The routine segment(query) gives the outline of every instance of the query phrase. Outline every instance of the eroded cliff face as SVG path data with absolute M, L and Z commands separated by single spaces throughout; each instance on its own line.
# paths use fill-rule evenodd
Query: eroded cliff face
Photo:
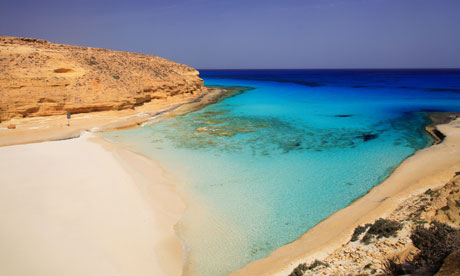
M 201 94 L 205 89 L 197 71 L 191 67 L 173 62 L 159 57 L 125 52 L 120 52 L 103 49 L 56 44 L 43 40 L 0 36 L 0 122 L 16 118 L 112 110 L 121 110 L 135 107 L 151 101 L 162 100 L 172 96 L 182 95 L 187 96 Z

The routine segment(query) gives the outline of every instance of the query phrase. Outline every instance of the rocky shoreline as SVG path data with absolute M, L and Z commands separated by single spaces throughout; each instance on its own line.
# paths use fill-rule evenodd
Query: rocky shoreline
M 394 237 L 384 238 L 373 240 L 367 244 L 362 242 L 362 240 L 350 241 L 335 251 L 326 258 L 316 261 L 316 266 L 309 269 L 313 263 L 307 265 L 303 275 L 386 275 L 385 266 L 388 260 L 393 259 L 404 261 L 413 259 L 419 251 L 413 244 L 410 238 L 411 232 L 419 225 L 427 226 L 434 221 L 438 221 L 449 225 L 456 228 L 460 227 L 460 199 L 460 171 L 452 180 L 439 189 L 428 190 L 420 194 L 412 196 L 400 204 L 398 208 L 384 219 L 401 223 L 402 227 Z M 454 274 L 435 274 L 438 275 L 460 275 L 460 267 L 458 267 Z M 294 273 L 290 275 L 299 275 Z

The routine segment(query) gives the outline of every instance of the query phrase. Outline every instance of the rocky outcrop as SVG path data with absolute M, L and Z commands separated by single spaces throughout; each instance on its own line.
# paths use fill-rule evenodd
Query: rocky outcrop
M 453 252 L 444 260 L 444 264 L 436 275 L 437 276 L 456 276 L 460 275 L 460 250 L 459 252 L 458 250 Z
M 53 115 L 134 108 L 147 102 L 165 99 L 171 96 L 201 94 L 205 89 L 197 71 L 193 68 L 158 57 L 126 52 L 120 52 L 103 49 L 56 44 L 43 40 L 0 36 L 0 122 L 16 118 Z
M 401 223 L 403 227 L 396 236 L 379 238 L 374 240 L 367 244 L 357 239 L 353 239 L 324 258 L 314 262 L 322 264 L 311 267 L 314 263 L 301 264 L 289 275 L 315 276 L 320 275 L 324 276 L 373 275 L 387 275 L 389 264 L 388 260 L 395 260 L 400 267 L 409 265 L 420 251 L 414 245 L 410 237 L 419 224 L 428 229 L 431 222 L 436 221 L 449 225 L 457 229 L 460 227 L 458 216 L 460 212 L 460 171 L 450 181 L 440 188 L 423 192 L 412 196 L 404 201 L 386 218 Z M 436 276 L 459 276 L 460 251 L 453 251 L 444 261 L 443 265 Z M 359 237 L 364 237 L 364 231 Z M 387 227 L 384 231 L 388 231 Z

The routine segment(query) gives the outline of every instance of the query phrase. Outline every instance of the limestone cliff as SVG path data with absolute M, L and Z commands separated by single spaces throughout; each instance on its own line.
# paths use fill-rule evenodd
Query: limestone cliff
M 198 94 L 204 91 L 203 80 L 199 78 L 198 71 L 190 67 L 167 60 L 160 57 L 102 49 L 58 44 L 43 40 L 0 36 L 0 122 L 16 118 L 54 115 L 111 110 L 119 110 L 132 108 L 157 99 L 164 99 L 171 96 Z

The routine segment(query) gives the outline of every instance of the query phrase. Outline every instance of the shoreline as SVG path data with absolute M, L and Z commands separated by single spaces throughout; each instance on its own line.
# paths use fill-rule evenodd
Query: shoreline
M 139 187 L 142 194 L 147 196 L 146 201 L 150 203 L 154 209 L 161 210 L 160 216 L 167 222 L 159 225 L 168 232 L 168 239 L 157 247 L 161 261 L 160 265 L 165 267 L 163 275 L 181 275 L 183 270 L 184 260 L 186 254 L 183 242 L 177 234 L 177 223 L 182 217 L 187 207 L 186 202 L 182 194 L 178 190 L 178 180 L 175 176 L 170 174 L 159 162 L 144 155 L 130 150 L 122 145 L 110 141 L 98 134 L 94 134 L 95 136 L 90 140 L 109 151 L 123 168 L 133 177 L 136 183 L 140 183 Z M 163 182 L 162 184 L 152 186 L 152 182 L 160 176 Z
M 73 114 L 70 122 L 70 126 L 67 126 L 67 120 L 65 115 L 40 117 L 30 117 L 10 120 L 0 123 L 0 147 L 66 139 L 78 137 L 82 131 L 98 132 L 118 130 L 133 128 L 156 122 L 160 120 L 174 116 L 178 116 L 201 109 L 209 105 L 217 102 L 227 97 L 231 97 L 254 88 L 248 87 L 231 86 L 227 87 L 208 86 L 202 94 L 191 97 L 174 96 L 167 99 L 150 102 L 131 110 L 107 111 Z M 16 129 L 7 129 L 10 124 L 15 125 Z
M 423 173 L 427 181 L 420 179 L 411 179 L 411 183 L 399 189 L 385 185 L 396 174 L 402 174 L 406 171 L 417 170 L 417 166 L 405 164 L 408 163 L 413 164 L 419 162 L 414 160 L 429 160 L 431 155 L 440 155 L 440 148 L 444 149 L 460 145 L 460 135 L 448 125 L 437 125 L 433 120 L 433 129 L 441 128 L 441 133 L 445 133 L 446 137 L 429 147 L 418 151 L 412 156 L 403 161 L 386 180 L 372 189 L 365 195 L 343 209 L 339 210 L 305 233 L 295 241 L 275 250 L 267 257 L 250 263 L 241 269 L 233 272 L 228 275 L 288 275 L 299 263 L 325 256 L 343 244 L 347 242 L 352 232 L 356 226 L 374 220 L 395 206 L 402 200 L 423 189 L 432 188 L 443 183 L 451 177 L 449 174 L 452 170 L 460 170 L 460 164 L 454 169 L 450 163 L 446 167 L 444 163 L 436 167 L 437 175 L 430 175 L 432 171 Z M 161 169 L 161 165 L 153 159 L 131 151 L 118 144 L 109 141 L 97 134 L 90 140 L 111 153 L 114 159 L 134 178 L 136 183 L 145 182 L 147 176 L 152 173 L 144 168 L 149 163 L 161 171 L 164 177 L 165 171 Z M 200 109 L 210 104 L 217 102 L 225 97 L 227 91 L 222 89 L 213 93 L 208 93 L 194 99 L 157 112 L 153 117 L 154 121 L 142 117 L 143 123 L 136 120 L 129 120 L 116 124 L 106 124 L 104 128 L 92 131 L 99 131 L 118 130 L 128 128 L 137 127 L 144 123 L 153 123 L 169 117 L 183 115 Z M 165 188 L 179 197 L 183 209 L 173 225 L 173 230 L 185 211 L 185 201 L 172 180 Z M 52 143 L 74 138 L 75 134 L 71 136 L 60 133 L 61 138 L 51 140 Z M 354 212 L 354 219 L 349 219 L 345 222 L 340 217 L 341 215 Z M 169 255 L 169 260 L 174 259 L 177 254 L 177 243 L 171 247 L 176 248 L 174 254 Z M 325 235 L 338 235 L 332 239 L 324 240 Z M 180 244 L 180 255 L 186 254 L 182 244 Z M 166 265 L 168 271 L 174 271 L 174 265 Z M 436 139 L 437 133 L 426 130 Z M 174 229 L 176 242 L 181 242 Z M 337 229 L 339 223 L 342 230 L 336 230 L 331 233 L 331 229 Z M 0 148 L 5 145 L 4 140 L 0 140 Z M 134 161 L 132 165 L 128 160 L 138 160 L 144 160 L 140 162 Z M 142 189 L 149 193 L 146 183 Z M 382 193 L 389 193 L 384 197 L 377 195 Z M 185 263 L 182 259 L 180 269 L 182 269 Z M 157 197 L 152 197 L 149 201 L 154 202 Z M 366 211 L 361 208 L 363 204 L 367 207 Z M 305 246 L 311 246 L 311 249 L 305 250 Z M 163 275 L 177 275 L 172 272 Z M 41 142 L 36 140 L 25 143 Z M 458 158 L 454 160 L 460 161 L 460 153 Z M 418 171 L 424 171 L 422 166 Z M 452 141 L 454 135 L 455 141 Z
M 0 130 L 0 134 L 9 133 L 0 137 L 0 165 L 10 173 L 0 175 L 1 188 L 4 204 L 0 204 L 0 213 L 12 213 L 4 218 L 4 223 L 14 225 L 15 217 L 22 217 L 28 226 L 17 226 L 19 234 L 12 228 L 3 229 L 3 236 L 12 238 L 12 242 L 2 242 L 17 251 L 16 257 L 8 258 L 9 250 L 0 250 L 0 254 L 7 263 L 0 270 L 10 275 L 17 272 L 32 273 L 38 266 L 43 275 L 56 273 L 70 275 L 67 267 L 73 267 L 77 271 L 98 271 L 103 275 L 182 275 L 185 263 L 186 249 L 177 232 L 177 224 L 185 212 L 187 205 L 182 193 L 178 189 L 178 178 L 170 174 L 156 161 L 141 154 L 131 151 L 122 145 L 109 141 L 91 129 L 66 129 L 61 123 L 55 128 L 50 128 L 47 134 L 35 136 L 37 128 L 18 133 L 16 129 Z M 154 122 L 198 110 L 211 104 L 251 89 L 247 87 L 210 87 L 209 92 L 194 99 L 160 110 L 147 118 L 141 117 L 143 123 L 149 122 L 153 116 Z M 126 120 L 122 117 L 118 124 L 108 123 L 102 130 L 122 129 L 141 125 L 138 118 Z M 52 242 L 59 244 L 55 248 L 47 249 L 46 244 L 52 241 L 43 228 L 59 228 L 64 236 L 54 237 Z M 125 193 L 119 204 L 112 199 L 116 194 L 112 188 L 113 181 Z M 22 239 L 36 246 L 41 255 L 26 253 L 28 249 L 23 243 L 14 243 Z M 40 185 L 40 193 L 28 192 L 30 183 Z M 95 229 L 104 229 L 113 240 L 107 243 L 101 232 Z M 20 195 L 11 190 L 11 184 L 25 191 Z M 41 120 L 46 122 L 55 118 L 31 118 L 32 123 Z M 30 268 L 20 267 L 25 258 L 31 264 Z M 70 211 L 69 218 L 65 212 L 57 214 L 54 208 Z M 117 217 L 117 210 L 134 217 Z M 69 239 L 66 235 L 76 236 L 82 244 L 74 244 L 75 237 Z M 98 190 L 88 195 L 84 191 L 94 187 Z M 75 202 L 94 201 L 87 206 Z M 23 209 L 20 215 L 10 209 Z M 87 257 L 95 254 L 100 256 L 94 260 Z M 26 196 L 31 203 L 26 204 L 22 201 Z M 42 202 L 41 197 L 47 197 L 49 203 Z M 41 215 L 37 215 L 34 209 L 41 209 Z M 79 114 L 83 118 L 94 114 Z M 73 213 L 81 213 L 77 218 L 73 217 Z M 39 217 L 45 217 L 45 222 L 40 222 Z M 87 239 L 78 237 L 81 232 Z M 94 125 L 94 121 L 89 120 L 88 125 Z M 97 245 L 87 245 L 88 240 Z M 80 183 L 83 174 L 85 183 Z M 107 208 L 107 204 L 116 209 Z M 31 231 L 27 236 L 23 232 Z M 61 179 L 68 178 L 68 182 Z
M 325 246 L 321 246 L 307 251 L 307 259 L 302 258 L 293 263 L 291 257 L 288 258 L 289 266 L 282 266 L 282 270 L 272 259 L 272 254 L 287 246 L 296 243 L 320 225 L 330 220 L 331 216 L 336 216 L 341 212 L 355 205 L 356 202 L 364 200 L 373 190 L 379 188 L 386 180 L 381 183 L 370 190 L 363 196 L 344 208 L 337 211 L 311 229 L 306 232 L 294 242 L 283 246 L 277 249 L 264 258 L 250 263 L 240 269 L 227 274 L 231 276 L 236 275 L 274 275 L 287 276 L 299 263 L 306 262 L 325 257 L 348 241 L 355 227 L 348 226 L 346 231 L 338 235 L 343 241 L 342 243 L 335 241 L 328 241 Z M 429 188 L 435 188 L 440 187 L 454 175 L 449 173 L 450 171 L 454 172 L 460 169 L 460 164 L 453 169 L 447 169 L 448 172 L 442 171 L 443 176 L 437 175 L 431 178 L 444 177 L 435 184 L 437 185 L 428 184 L 413 186 L 415 185 L 409 185 L 399 190 L 396 194 L 388 196 L 377 201 L 382 201 L 382 206 L 376 207 L 376 210 L 372 210 L 364 214 L 364 218 L 353 222 L 357 226 L 368 222 L 372 222 L 380 217 L 392 212 L 398 205 L 402 201 L 416 194 Z M 427 148 L 418 151 L 403 161 L 387 179 L 389 178 L 406 163 L 408 159 L 414 158 L 420 151 L 428 150 L 442 143 L 448 136 L 452 139 L 452 132 L 445 136 L 444 132 L 450 132 L 445 130 L 452 127 L 446 126 L 446 121 L 439 118 L 450 116 L 452 112 L 444 113 L 428 113 L 431 123 L 425 126 L 425 131 L 431 136 L 434 141 L 432 145 Z M 131 153 L 139 155 L 156 163 L 155 160 L 136 152 Z M 316 232 L 323 232 L 321 229 L 312 234 L 315 236 L 310 238 L 314 240 L 318 237 Z M 269 258 L 270 265 L 258 262 Z M 189 112 L 181 114 L 165 114 L 167 117 L 172 116 L 179 116 Z M 460 131 L 457 138 L 459 138 L 455 144 L 460 146 Z M 447 125 L 452 121 L 456 121 L 454 117 L 447 121 Z M 183 257 L 186 258 L 186 249 L 184 246 Z M 182 197 L 182 201 L 187 205 L 185 198 Z M 101 137 L 107 143 L 113 143 Z M 442 132 L 438 130 L 438 126 L 444 131 Z M 433 119 L 432 115 L 439 116 Z M 457 123 L 460 127 L 460 118 Z M 280 256 L 274 256 L 277 260 Z M 377 202 L 376 198 L 371 201 Z M 186 265 L 184 258 L 183 266 Z M 303 247 L 304 243 L 298 245 Z M 258 269 L 259 265 L 261 268 L 260 272 Z M 124 150 L 130 151 L 128 148 Z M 460 161 L 460 157 L 456 160 Z M 178 192 L 179 196 L 182 193 Z M 179 236 L 176 237 L 180 240 Z
M 337 211 L 306 232 L 296 240 L 275 250 L 266 257 L 252 262 L 240 269 L 229 274 L 229 276 L 252 275 L 264 275 L 288 276 L 300 263 L 307 263 L 324 258 L 349 241 L 354 230 L 357 226 L 372 222 L 379 218 L 390 214 L 401 202 L 414 195 L 428 189 L 440 187 L 449 181 L 460 169 L 460 119 L 454 119 L 447 123 L 443 121 L 438 126 L 436 120 L 432 120 L 434 129 L 445 135 L 443 139 L 429 147 L 416 152 L 401 163 L 386 180 L 374 187 L 363 196 L 344 208 Z
M 173 188 L 175 183 L 158 164 L 140 155 L 131 152 L 116 144 L 107 142 L 93 133 L 84 133 L 80 138 L 31 144 L 0 147 L 0 164 L 6 173 L 0 175 L 0 211 L 3 223 L 1 239 L 4 246 L 0 250 L 2 273 L 10 275 L 149 275 L 181 275 L 182 245 L 175 235 L 174 226 L 185 208 L 183 201 Z

